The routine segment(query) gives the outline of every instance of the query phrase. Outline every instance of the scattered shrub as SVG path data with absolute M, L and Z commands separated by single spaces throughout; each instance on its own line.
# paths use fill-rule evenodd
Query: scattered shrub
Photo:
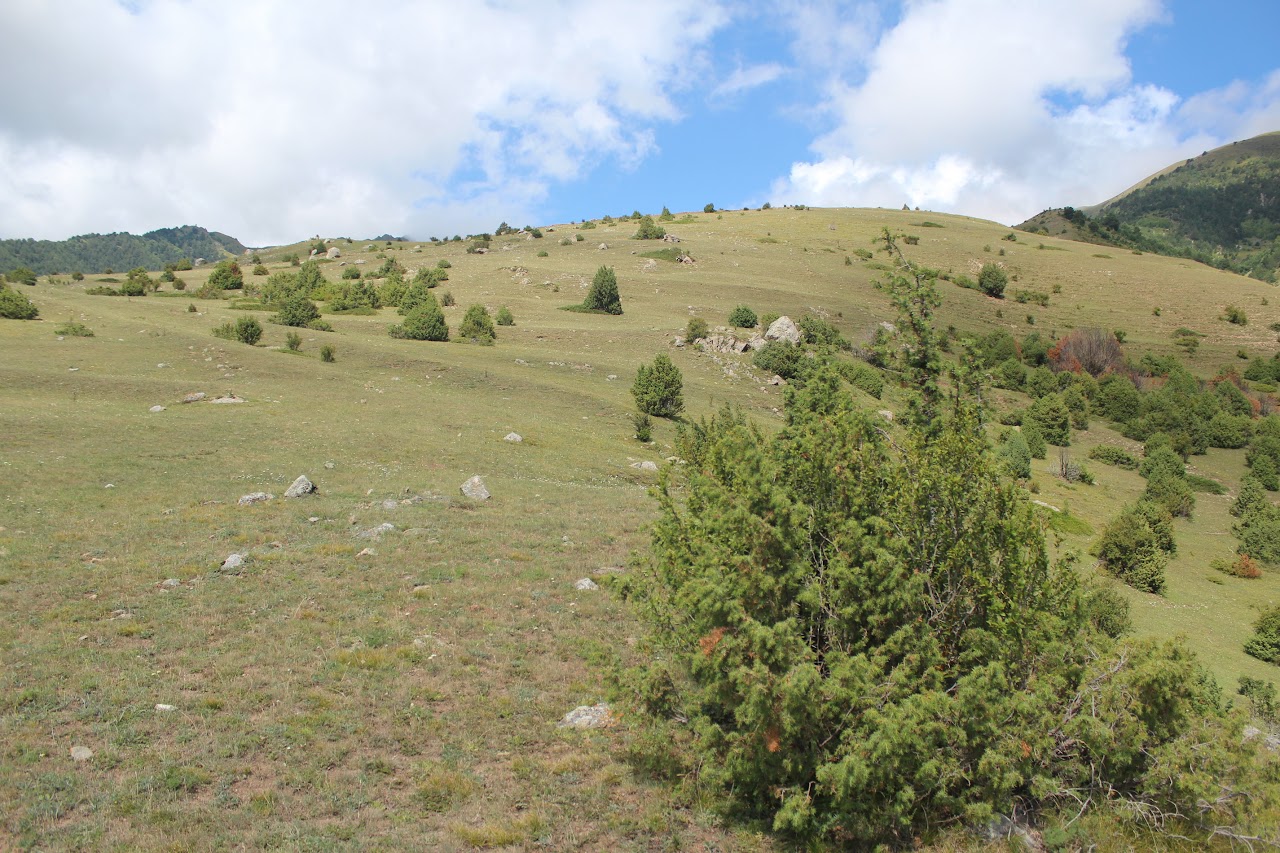
M 455 299 L 453 295 L 450 291 L 445 291 L 440 298 L 440 305 L 444 307 L 449 307 L 455 305 Z
M 690 344 L 707 337 L 709 333 L 709 327 L 707 323 L 703 318 L 697 317 L 690 317 L 686 326 L 685 335 L 686 342 Z
M 1280 606 L 1275 606 L 1263 611 L 1254 627 L 1254 635 L 1244 644 L 1244 650 L 1247 654 L 1269 663 L 1280 664 Z
M 1098 445 L 1089 450 L 1088 457 L 1106 464 L 1128 470 L 1137 470 L 1139 464 L 1137 459 L 1127 451 L 1122 448 L 1111 445 Z
M 348 266 L 342 271 L 341 278 L 345 280 L 357 280 L 361 278 L 361 273 L 359 268 L 355 266 Z
M 760 370 L 780 376 L 786 379 L 795 378 L 800 371 L 804 357 L 801 349 L 786 341 L 775 340 L 768 342 L 756 352 L 753 358 L 753 365 Z
M 728 320 L 729 325 L 738 328 L 754 328 L 758 320 L 756 313 L 749 307 L 745 305 L 738 305 L 729 313 Z
M 658 225 L 650 215 L 644 215 L 640 220 L 640 227 L 633 236 L 633 239 L 642 240 L 650 240 L 661 239 L 665 237 L 666 233 L 665 229 Z
M 241 289 L 243 285 L 243 276 L 239 266 L 236 261 L 228 259 L 218 263 L 208 279 L 206 285 L 210 290 L 226 290 Z
M 37 283 L 38 277 L 34 271 L 25 267 L 19 267 L 10 271 L 5 277 L 10 283 L 33 286 Z
M 1165 569 L 1168 553 L 1161 545 L 1161 538 L 1141 512 L 1131 508 L 1123 511 L 1106 527 L 1093 552 L 1112 575 L 1136 589 L 1162 595 L 1165 588 Z
M 684 407 L 682 392 L 682 376 L 679 370 L 665 354 L 658 354 L 651 365 L 640 365 L 631 391 L 640 412 L 654 416 L 672 418 L 680 414 Z
M 294 292 L 281 300 L 278 304 L 278 312 L 270 320 L 276 324 L 293 327 L 306 327 L 319 318 L 320 313 L 315 303 L 301 292 Z
M 1210 562 L 1211 567 L 1219 571 L 1237 578 L 1248 579 L 1262 578 L 1262 572 L 1254 560 L 1247 555 L 1242 553 L 1233 562 L 1222 559 L 1215 559 Z
M 257 263 L 254 267 L 252 274 L 255 276 L 265 276 L 269 275 L 269 271 L 267 267 L 261 263 Z M 171 277 L 172 273 L 170 273 Z
M 500 326 L 515 326 L 514 318 L 511 312 L 507 306 L 501 306 L 496 314 L 496 324 Z
M 92 329 L 81 323 L 68 321 L 55 330 L 56 335 L 72 337 L 93 337 L 95 334 Z
M 586 298 L 581 307 L 588 311 L 618 315 L 623 313 L 618 289 L 616 276 L 612 268 L 602 265 L 596 272 Z
M 260 340 L 262 333 L 262 325 L 253 317 L 241 317 L 233 323 L 228 321 L 212 330 L 214 335 L 224 339 L 237 341 L 253 346 Z
M 489 345 L 493 344 L 496 338 L 496 330 L 492 319 L 484 305 L 474 304 L 467 309 L 459 329 L 459 338 L 468 339 L 478 344 Z
M 1004 269 L 997 264 L 989 263 L 982 265 L 978 278 L 978 286 L 983 293 L 996 298 L 1002 298 L 1008 281 L 1008 276 Z
M 652 427 L 650 416 L 645 413 L 638 413 L 633 416 L 633 423 L 635 430 L 635 435 L 636 439 L 644 443 L 648 443 L 652 437 L 651 431 Z
M 1228 305 L 1225 309 L 1222 319 L 1224 319 L 1228 322 L 1233 324 L 1242 326 L 1247 325 L 1247 317 L 1243 309 L 1233 305 Z
M 18 292 L 4 283 L 0 283 L 0 317 L 9 319 L 24 320 L 37 319 L 39 311 L 33 302 L 23 294 Z
M 335 351 L 334 346 L 327 344 L 321 346 L 320 351 L 320 357 L 323 363 L 331 363 L 335 361 Z
M 1012 431 L 1008 437 L 999 447 L 998 454 L 1011 476 L 1021 479 L 1029 479 L 1031 475 L 1031 453 L 1024 436 L 1018 431 Z
M 409 309 L 406 313 L 406 319 L 402 324 L 389 327 L 389 335 L 394 338 L 433 341 L 447 341 L 449 337 L 449 330 L 439 304 L 435 300 L 434 295 L 426 290 L 426 298 Z
M 881 372 L 869 364 L 861 361 L 839 361 L 834 363 L 840 376 L 851 385 L 876 399 L 881 397 L 884 387 L 884 380 Z
M 298 333 L 291 331 L 286 334 L 285 340 L 287 349 L 290 351 L 295 352 L 299 351 L 302 343 L 302 338 Z

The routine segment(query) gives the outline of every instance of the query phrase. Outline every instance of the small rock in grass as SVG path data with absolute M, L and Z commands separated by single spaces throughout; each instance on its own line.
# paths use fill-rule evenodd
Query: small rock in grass
M 604 728 L 614 725 L 614 719 L 608 703 L 599 703 L 592 706 L 580 706 L 567 713 L 557 725 L 561 728 L 569 728 L 592 729 Z
M 364 548 L 355 556 L 359 557 L 372 556 L 376 556 L 376 551 L 370 548 Z
M 515 443 L 522 443 L 522 437 L 519 433 L 511 432 L 504 437 L 504 441 Z
M 400 505 L 399 501 L 393 499 L 383 500 L 381 505 L 384 510 L 396 510 Z
M 585 577 L 578 580 L 575 584 L 575 589 L 585 591 L 595 590 L 599 588 L 597 584 L 589 578 L 585 578 Z
M 161 587 L 167 589 L 173 589 L 178 587 L 181 585 L 181 581 L 176 578 L 168 578 L 161 583 Z
M 204 400 L 207 396 L 205 392 L 193 392 L 185 395 L 181 400 L 182 403 L 195 403 Z
M 328 470 L 333 470 L 336 466 L 333 461 L 326 461 L 324 464 L 324 468 Z
M 245 563 L 244 557 L 237 553 L 233 553 L 226 558 L 220 567 L 225 570 L 231 570 L 241 568 Z
M 275 496 L 272 494 L 264 492 L 255 492 L 243 496 L 238 500 L 238 504 L 242 506 L 246 506 L 268 501 L 273 500 Z
M 482 501 L 490 499 L 491 495 L 480 476 L 476 475 L 467 480 L 460 488 L 463 494 L 472 499 Z
M 149 408 L 149 413 L 158 413 L 166 411 L 166 407 L 161 405 L 155 405 Z
M 86 747 L 77 745 L 79 746 L 73 746 L 70 750 L 70 756 L 72 760 L 79 763 L 90 760 L 93 756 L 93 751 Z
M 170 704 L 157 703 L 154 707 L 157 712 L 171 712 L 175 710 L 175 706 Z
M 657 472 L 659 469 L 656 463 L 648 460 L 632 463 L 631 467 L 646 472 Z
M 285 493 L 285 498 L 295 498 L 316 492 L 318 487 L 304 475 L 298 476 Z
M 388 522 L 363 531 L 357 534 L 357 538 L 368 539 L 377 539 L 386 533 L 394 531 L 396 526 Z

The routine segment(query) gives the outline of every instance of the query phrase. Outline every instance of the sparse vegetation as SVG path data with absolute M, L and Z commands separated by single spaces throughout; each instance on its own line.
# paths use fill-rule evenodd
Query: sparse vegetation
M 680 371 L 665 354 L 658 354 L 651 365 L 641 365 L 639 369 L 631 390 L 637 406 L 641 413 L 658 417 L 673 418 L 677 416 L 684 410 L 683 391 L 683 379 Z

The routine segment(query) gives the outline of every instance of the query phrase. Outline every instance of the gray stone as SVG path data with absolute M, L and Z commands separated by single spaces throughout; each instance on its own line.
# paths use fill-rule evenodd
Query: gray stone
M 262 502 L 273 500 L 275 496 L 272 494 L 264 492 L 254 492 L 243 496 L 238 500 L 238 504 L 242 506 L 246 506 Z
M 779 317 L 771 323 L 764 336 L 768 340 L 786 341 L 796 345 L 801 344 L 801 335 L 796 323 L 785 315 Z
M 326 461 L 324 464 L 324 468 L 328 470 L 333 470 L 336 466 L 333 461 Z
M 522 443 L 522 436 L 517 433 L 511 432 L 504 437 L 504 441 L 515 443 Z
M 634 463 L 632 463 L 631 467 L 644 472 L 657 472 L 659 469 L 657 464 L 648 460 Z
M 774 375 L 769 381 L 769 384 L 773 386 L 780 386 L 786 384 L 786 380 L 782 377 L 778 375 Z
M 491 495 L 480 476 L 476 475 L 467 480 L 460 488 L 462 492 L 465 496 L 474 500 L 484 501 L 489 499 Z
M 341 252 L 335 245 L 327 250 L 326 255 L 329 259 L 334 260 L 341 258 Z
M 158 413 L 166 411 L 166 407 L 160 405 L 157 405 L 150 407 L 149 412 L 154 413 Z
M 212 404 L 237 404 L 247 402 L 244 398 L 239 397 L 235 395 L 229 395 L 216 398 L 210 401 Z
M 185 395 L 181 400 L 182 403 L 192 403 L 204 400 L 207 396 L 205 392 L 193 392 Z
M 394 499 L 383 500 L 381 505 L 384 510 L 394 510 L 399 508 L 400 502 Z
M 886 410 L 879 410 L 877 413 L 880 417 L 889 422 L 893 422 L 894 418 L 893 412 L 889 410 L 885 409 Z
M 227 557 L 221 565 L 221 569 L 228 570 L 241 568 L 245 563 L 244 557 L 236 552 Z
M 592 706 L 580 706 L 567 713 L 557 725 L 562 728 L 596 729 L 610 727 L 615 723 L 608 703 L 600 703 Z
M 168 578 L 161 583 L 161 587 L 167 589 L 173 589 L 178 587 L 181 585 L 181 581 L 176 578 Z
M 70 748 L 70 756 L 74 762 L 81 763 L 90 760 L 93 756 L 93 751 L 86 747 L 77 745 Z
M 158 703 L 154 707 L 155 711 L 163 713 L 171 712 L 175 710 L 175 706 L 170 704 Z
M 385 521 L 384 523 L 377 526 L 360 532 L 356 534 L 357 538 L 375 540 L 380 538 L 385 534 L 396 530 L 395 525 Z
M 575 590 L 586 591 L 596 590 L 599 588 L 597 584 L 589 578 L 582 578 L 575 582 Z
M 601 250 L 606 250 L 609 248 L 607 244 L 608 243 L 603 243 L 603 242 L 599 244 L 598 249 Z
M 306 475 L 299 475 L 292 484 L 286 491 L 284 495 L 287 498 L 296 498 L 316 492 L 317 488 L 313 482 L 308 479 Z

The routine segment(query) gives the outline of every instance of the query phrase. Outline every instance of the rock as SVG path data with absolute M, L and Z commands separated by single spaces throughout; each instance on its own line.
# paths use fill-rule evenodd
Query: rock
M 225 570 L 232 570 L 241 568 L 245 563 L 244 557 L 236 552 L 227 557 L 221 565 L 221 568 Z
M 748 346 L 752 351 L 757 351 L 763 348 L 767 342 L 763 336 L 757 334 L 752 336 L 752 338 L 748 340 Z
M 158 703 L 153 708 L 158 712 L 171 712 L 175 710 L 175 706 L 170 704 Z
M 238 505 L 245 506 L 272 500 L 276 497 L 272 494 L 264 492 L 255 492 L 242 496 L 238 501 Z
M 181 581 L 176 578 L 168 578 L 161 583 L 161 587 L 167 589 L 172 589 L 177 588 L 181 585 Z
M 341 251 L 335 246 L 328 248 L 326 255 L 327 259 L 335 260 L 341 258 Z
M 214 404 L 234 404 L 247 402 L 245 399 L 232 394 L 212 399 L 210 402 Z
M 599 244 L 598 249 L 601 250 L 606 250 L 609 248 L 607 244 L 608 243 L 603 243 L 603 242 Z
M 614 723 L 614 719 L 608 703 L 600 703 L 592 706 L 580 706 L 567 713 L 557 725 L 561 728 L 595 729 L 611 727 Z
M 320 518 L 317 516 L 312 516 L 308 518 L 308 523 L 314 524 L 320 521 Z
M 630 467 L 647 472 L 657 472 L 659 469 L 656 463 L 648 460 L 634 463 L 632 463 Z
M 376 556 L 376 551 L 370 548 L 366 547 L 356 554 L 357 557 Z
M 779 317 L 771 323 L 764 336 L 766 340 L 774 340 L 787 341 L 797 346 L 802 342 L 800 332 L 794 321 L 785 315 Z
M 384 523 L 372 528 L 360 532 L 356 534 L 357 538 L 366 539 L 378 539 L 385 534 L 396 530 L 395 525 L 385 521 Z
M 72 760 L 78 763 L 86 762 L 92 758 L 94 753 L 89 748 L 78 745 L 70 748 L 70 756 Z
M 782 377 L 778 375 L 774 375 L 769 381 L 769 384 L 773 386 L 780 386 L 786 384 L 786 380 Z
M 521 366 L 527 366 L 528 362 L 523 359 L 517 358 L 514 363 Z
M 159 369 L 165 369 L 170 367 L 171 366 L 167 363 L 159 363 L 156 365 L 158 370 Z
M 489 499 L 491 495 L 480 476 L 477 475 L 472 477 L 463 484 L 460 489 L 465 496 L 474 500 L 484 501 Z
M 330 461 L 326 461 L 324 464 L 324 468 L 327 470 L 333 470 L 336 466 L 334 462 Z
M 393 510 L 398 509 L 400 505 L 399 501 L 393 499 L 383 500 L 381 505 L 384 510 Z
M 299 475 L 284 494 L 285 498 L 295 498 L 314 493 L 317 489 L 313 482 L 308 479 L 306 475 Z
M 193 392 L 185 395 L 180 402 L 184 404 L 198 402 L 204 400 L 207 396 L 205 392 Z
M 893 422 L 894 418 L 893 412 L 889 410 L 885 409 L 886 410 L 879 410 L 877 413 L 880 417 L 889 422 Z
M 586 591 L 596 590 L 599 588 L 597 584 L 589 578 L 584 577 L 575 582 L 575 590 Z
M 158 413 L 166 411 L 166 407 L 159 405 L 155 405 L 149 408 L 149 412 L 154 413 Z
M 515 432 L 511 432 L 504 436 L 504 441 L 515 443 L 522 443 L 522 436 Z

